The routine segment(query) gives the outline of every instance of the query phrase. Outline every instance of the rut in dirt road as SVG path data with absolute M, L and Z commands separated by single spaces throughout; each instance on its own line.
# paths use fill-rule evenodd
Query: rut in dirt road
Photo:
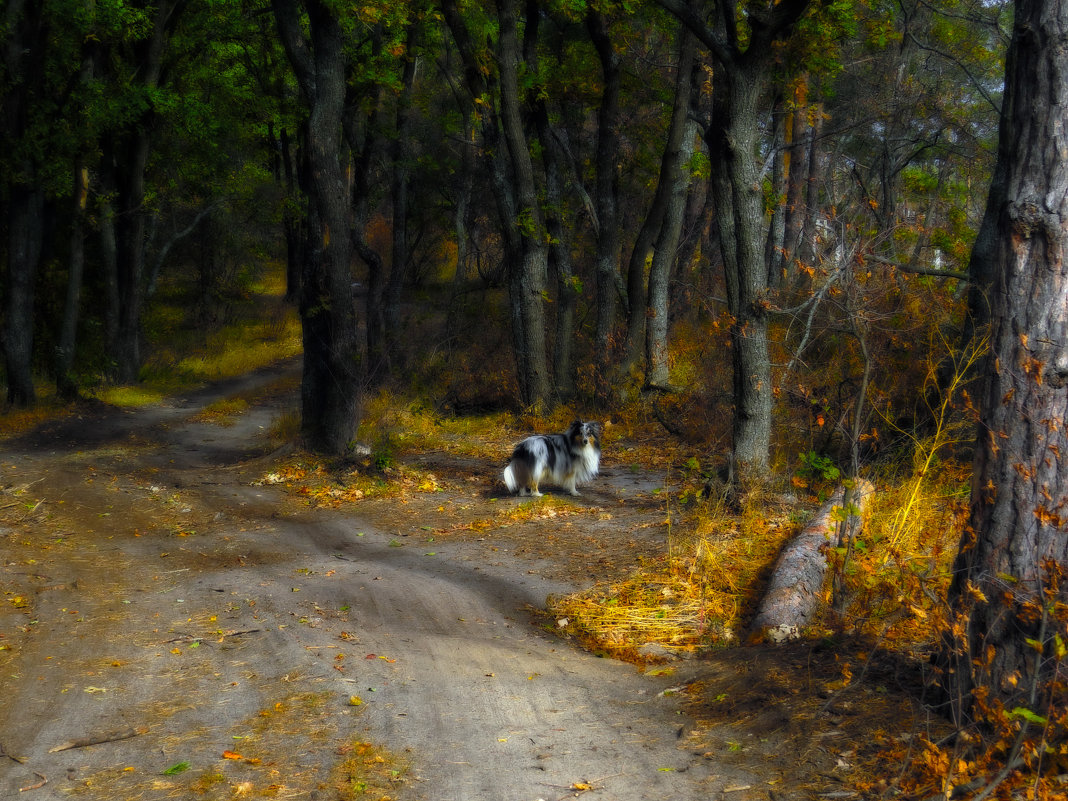
M 241 468 L 277 408 L 255 405 L 230 428 L 188 421 L 213 395 L 204 392 L 193 403 L 127 416 L 106 436 L 101 422 L 86 441 L 55 434 L 47 452 L 30 452 L 25 441 L 0 453 L 7 487 L 32 484 L 47 514 L 0 530 L 13 546 L 51 537 L 57 543 L 30 572 L 20 568 L 17 553 L 6 561 L 5 582 L 23 580 L 34 600 L 32 625 L 0 612 L 4 641 L 0 746 L 22 761 L 0 757 L 0 798 L 48 778 L 31 798 L 333 797 L 331 770 L 354 739 L 384 746 L 408 764 L 392 797 L 448 801 L 546 801 L 589 791 L 595 799 L 705 799 L 729 789 L 731 801 L 745 801 L 762 781 L 686 748 L 687 723 L 671 690 L 682 677 L 642 675 L 631 665 L 590 655 L 539 629 L 529 611 L 543 607 L 546 595 L 573 589 L 546 564 L 515 555 L 515 542 L 495 542 L 491 531 L 480 540 L 425 542 L 360 515 L 360 509 L 291 511 L 274 488 L 251 485 L 256 471 Z M 58 752 L 55 744 L 126 727 L 137 730 L 129 739 Z M 158 525 L 165 507 L 169 519 L 189 519 L 188 532 Z M 434 503 L 451 500 L 448 489 Z

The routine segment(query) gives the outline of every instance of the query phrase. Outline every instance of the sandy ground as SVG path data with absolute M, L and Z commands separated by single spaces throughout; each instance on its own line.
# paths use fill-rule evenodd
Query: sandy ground
M 397 781 L 366 796 L 449 801 L 546 801 L 587 794 L 595 800 L 852 798 L 840 774 L 850 752 L 814 738 L 781 703 L 769 675 L 785 686 L 812 676 L 812 656 L 776 657 L 775 672 L 759 664 L 766 656 L 740 648 L 733 656 L 680 663 L 661 676 L 587 653 L 552 633 L 552 621 L 539 614 L 547 595 L 587 586 L 597 577 L 628 572 L 642 555 L 664 550 L 655 491 L 665 477 L 607 463 L 603 475 L 582 495 L 588 514 L 545 518 L 479 533 L 462 526 L 518 501 L 499 497 L 496 466 L 430 453 L 415 458 L 441 476 L 443 490 L 411 500 L 379 499 L 337 510 L 302 506 L 277 487 L 257 483 L 269 469 L 262 435 L 286 398 L 267 397 L 227 426 L 193 421 L 204 405 L 275 379 L 270 371 L 214 387 L 182 401 L 133 413 L 88 407 L 80 417 L 55 424 L 0 449 L 0 799 L 336 798 L 338 785 L 358 789 L 363 776 L 342 766 L 363 742 L 386 748 Z M 715 728 L 695 722 L 695 696 L 680 689 L 699 679 L 708 699 L 763 688 L 755 701 Z M 841 718 L 855 713 L 847 702 L 831 712 Z

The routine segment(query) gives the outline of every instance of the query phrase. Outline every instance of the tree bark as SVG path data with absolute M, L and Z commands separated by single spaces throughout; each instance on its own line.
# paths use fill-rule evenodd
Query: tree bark
M 565 193 L 563 171 L 564 154 L 559 135 L 550 123 L 549 112 L 543 96 L 539 96 L 532 101 L 534 123 L 541 148 L 543 169 L 545 178 L 545 224 L 549 242 L 549 263 L 555 276 L 557 285 L 555 327 L 552 368 L 555 399 L 565 400 L 573 397 L 576 391 L 573 358 L 575 315 L 578 299 L 580 295 L 571 257 L 571 231 L 562 218 L 565 205 Z M 526 16 L 528 21 L 524 43 L 525 59 L 535 72 L 537 59 L 538 10 L 536 0 L 528 0 Z
M 78 397 L 78 386 L 72 374 L 77 338 L 85 257 L 85 221 L 88 193 L 88 171 L 81 159 L 77 159 L 73 171 L 73 196 L 67 283 L 64 306 L 64 312 L 57 343 L 55 366 L 57 394 L 64 400 L 72 400 Z
M 418 63 L 415 51 L 419 43 L 421 21 L 415 20 L 409 26 L 406 39 L 405 62 L 402 78 L 402 87 L 397 106 L 395 136 L 391 149 L 392 238 L 391 269 L 385 294 L 383 315 L 387 342 L 385 366 L 390 373 L 403 367 L 400 345 L 403 340 L 400 318 L 400 309 L 402 292 L 407 275 L 409 259 L 408 234 L 408 209 L 409 169 L 412 121 L 411 108 Z
M 358 427 L 361 392 L 360 357 L 351 274 L 351 219 L 348 189 L 342 167 L 342 132 L 347 70 L 342 29 L 329 6 L 319 0 L 305 1 L 310 39 L 302 34 L 297 0 L 272 0 L 280 36 L 309 108 L 307 131 L 308 162 L 317 222 L 303 267 L 300 309 L 304 350 L 302 385 L 302 434 L 309 446 L 325 453 L 343 455 L 351 448 Z
M 6 130 L 0 142 L 15 153 L 13 174 L 3 176 L 6 220 L 7 280 L 3 327 L 0 331 L 0 346 L 3 350 L 7 387 L 7 402 L 19 406 L 30 406 L 37 400 L 33 379 L 34 290 L 43 244 L 43 218 L 44 195 L 40 179 L 38 162 L 24 142 L 30 135 L 30 107 L 34 95 L 44 83 L 43 48 L 44 26 L 40 4 L 15 0 L 4 11 L 5 37 L 3 52 L 6 90 L 0 100 Z
M 707 130 L 706 139 L 713 168 L 710 186 L 715 202 L 731 325 L 733 408 L 732 450 L 733 476 L 739 484 L 762 480 L 770 468 L 770 450 L 772 395 L 771 367 L 767 333 L 767 275 L 763 259 L 763 201 L 758 166 L 755 160 L 759 98 L 767 84 L 769 65 L 757 60 L 747 60 L 731 69 L 717 71 L 714 81 L 713 121 Z
M 705 135 L 711 162 L 710 188 L 713 196 L 727 291 L 728 309 L 733 317 L 731 327 L 733 387 L 732 480 L 740 486 L 765 480 L 770 469 L 770 443 L 773 388 L 768 341 L 768 274 L 763 251 L 765 240 L 762 177 L 758 160 L 759 112 L 778 56 L 776 44 L 788 38 L 810 0 L 784 0 L 767 10 L 745 12 L 746 36 L 742 36 L 735 3 L 717 4 L 712 14 L 698 14 L 686 0 L 659 0 L 660 4 L 690 28 L 710 52 L 716 64 L 713 80 L 713 114 Z
M 972 713 L 977 696 L 1012 709 L 1020 705 L 1041 714 L 1045 704 L 1065 701 L 1048 696 L 1059 660 L 1052 653 L 1054 635 L 1064 637 L 1065 621 L 1050 618 L 1055 604 L 1068 602 L 1068 587 L 1049 583 L 1051 574 L 1068 566 L 1068 431 L 1068 215 L 1068 150 L 1064 147 L 1063 110 L 1068 104 L 1068 1 L 1018 0 L 1007 60 L 997 165 L 988 210 L 995 234 L 977 245 L 973 261 L 985 261 L 981 271 L 989 276 L 990 349 L 981 387 L 978 441 L 974 460 L 969 532 L 962 540 L 948 599 L 958 618 L 941 655 L 942 683 L 959 719 Z
M 521 258 L 518 263 L 509 265 L 509 284 L 512 303 L 518 310 L 522 321 L 521 332 L 515 337 L 522 395 L 524 405 L 538 409 L 550 404 L 552 392 L 547 359 L 544 301 L 547 295 L 548 246 L 543 215 L 528 141 L 526 137 L 520 106 L 518 68 L 519 57 L 515 3 L 510 0 L 501 0 L 497 8 L 500 28 L 499 55 L 502 131 L 507 147 L 515 183 L 517 217 L 514 223 L 521 231 Z
M 499 97 L 500 113 L 496 115 L 490 102 L 480 106 L 478 116 L 485 156 L 489 167 L 505 253 L 513 347 L 520 400 L 527 408 L 540 409 L 551 404 L 552 390 L 546 347 L 544 302 L 547 295 L 548 246 L 537 182 L 522 117 L 518 73 L 520 54 L 517 27 L 516 0 L 501 0 L 497 9 L 499 35 L 497 47 L 498 85 L 494 88 L 491 77 L 483 73 L 470 35 L 453 0 L 443 0 L 442 11 L 464 64 L 464 77 L 468 92 L 465 112 L 473 114 L 474 98 Z
M 800 637 L 803 629 L 815 621 L 826 596 L 826 576 L 829 564 L 825 550 L 834 546 L 834 532 L 839 525 L 849 526 L 854 537 L 858 532 L 857 526 L 875 489 L 869 482 L 860 480 L 849 492 L 851 509 L 846 509 L 846 487 L 839 487 L 795 537 L 784 547 L 777 560 L 757 613 L 750 625 L 748 642 L 764 640 L 779 642 Z M 842 512 L 849 512 L 844 520 L 838 519 Z
M 621 77 L 619 60 L 609 36 L 605 19 L 599 12 L 591 10 L 586 17 L 586 26 L 601 63 L 603 79 L 603 88 L 599 107 L 595 164 L 596 251 L 595 262 L 596 300 L 597 305 L 595 336 L 597 359 L 595 366 L 596 393 L 603 402 L 608 399 L 614 363 L 616 314 L 621 279 L 618 266 L 620 237 L 619 204 L 619 112 Z M 632 326 L 640 323 L 634 317 L 644 313 L 644 259 L 640 271 L 626 289 Z
M 34 291 L 43 242 L 43 192 L 40 188 L 20 185 L 11 190 L 8 208 L 8 265 L 3 344 L 7 385 L 7 402 L 16 406 L 31 406 L 37 401 L 33 377 Z
M 680 25 L 679 55 L 672 118 L 657 189 L 657 201 L 663 196 L 663 215 L 649 272 L 647 301 L 645 315 L 645 352 L 646 358 L 645 385 L 650 388 L 670 389 L 668 355 L 669 309 L 669 289 L 670 277 L 680 239 L 691 175 L 689 162 L 693 154 L 695 126 L 690 120 L 695 100 L 694 88 L 697 82 L 695 73 L 696 39 L 688 29 Z M 661 186 L 667 190 L 661 193 Z

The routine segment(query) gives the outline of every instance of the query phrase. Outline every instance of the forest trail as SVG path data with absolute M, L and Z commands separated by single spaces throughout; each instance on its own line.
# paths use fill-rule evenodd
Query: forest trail
M 737 695 L 768 680 L 755 653 L 682 663 L 662 674 L 592 655 L 541 628 L 545 596 L 588 586 L 594 578 L 627 573 L 642 555 L 664 549 L 663 512 L 653 493 L 664 477 L 614 466 L 608 454 L 604 474 L 584 492 L 580 514 L 537 517 L 480 532 L 472 523 L 519 501 L 496 496 L 499 465 L 475 464 L 440 453 L 419 456 L 441 479 L 436 491 L 402 499 L 380 498 L 338 509 L 303 506 L 268 481 L 261 436 L 288 397 L 267 391 L 226 427 L 200 418 L 213 400 L 271 385 L 277 373 L 268 371 L 133 414 L 103 408 L 41 429 L 0 449 L 0 580 L 4 595 L 0 615 L 0 798 L 164 799 L 169 798 L 335 798 L 338 782 L 354 788 L 381 764 L 402 772 L 385 792 L 390 798 L 435 801 L 547 801 L 586 794 L 595 799 L 786 799 L 814 797 L 792 777 L 802 762 L 834 765 L 833 754 L 802 736 L 766 691 L 744 715 L 748 729 L 699 730 L 688 715 L 682 687 L 696 677 Z M 362 742 L 388 749 L 387 761 L 359 767 Z

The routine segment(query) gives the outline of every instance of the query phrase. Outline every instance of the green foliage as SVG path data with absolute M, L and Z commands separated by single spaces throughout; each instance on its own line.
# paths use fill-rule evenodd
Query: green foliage
M 841 474 L 839 469 L 830 457 L 810 451 L 806 453 L 799 454 L 799 465 L 797 474 L 803 478 L 816 480 L 824 482 L 836 482 Z

